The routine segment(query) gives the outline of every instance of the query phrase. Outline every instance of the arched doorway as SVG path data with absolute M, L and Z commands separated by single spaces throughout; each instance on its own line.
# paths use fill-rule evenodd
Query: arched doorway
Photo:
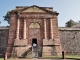
M 37 45 L 39 45 L 39 41 L 41 40 L 41 36 L 40 25 L 37 23 L 31 23 L 29 26 L 29 44 L 32 45 L 32 41 L 37 40 Z
M 36 23 L 31 23 L 29 26 L 29 44 L 32 45 L 32 57 L 35 57 L 33 58 L 38 57 L 38 48 L 40 47 L 38 47 L 40 44 L 41 36 L 40 38 L 41 34 L 40 29 L 40 25 L 39 24 L 35 22 Z

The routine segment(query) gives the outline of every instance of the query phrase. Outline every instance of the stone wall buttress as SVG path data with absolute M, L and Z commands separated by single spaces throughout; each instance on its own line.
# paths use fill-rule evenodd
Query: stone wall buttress
M 14 43 L 14 39 L 16 38 L 16 29 L 17 19 L 17 15 L 15 13 L 11 13 L 10 22 L 9 32 L 9 36 L 8 43 L 7 52 L 10 53 L 12 52 L 12 48 Z
M 57 50 L 55 50 L 57 53 L 56 52 L 57 55 L 61 53 L 58 53 L 59 52 L 63 51 L 62 50 L 60 40 L 59 36 L 58 25 L 57 16 L 55 15 L 53 15 L 52 23 L 53 27 L 53 35 L 55 48 Z

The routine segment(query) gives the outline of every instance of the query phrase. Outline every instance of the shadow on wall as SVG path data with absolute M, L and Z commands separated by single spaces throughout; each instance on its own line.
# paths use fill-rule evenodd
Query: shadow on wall
M 23 58 L 30 57 L 28 58 L 32 57 L 32 47 L 29 48 L 29 49 L 22 54 L 20 58 Z

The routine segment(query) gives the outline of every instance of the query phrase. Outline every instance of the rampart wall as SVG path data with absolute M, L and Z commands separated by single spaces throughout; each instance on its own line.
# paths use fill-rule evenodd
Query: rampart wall
M 59 28 L 59 33 L 61 42 L 62 50 L 63 50 L 69 54 L 80 54 L 80 28 L 65 28 L 61 27 L 63 28 L 59 27 L 58 30 Z M 8 38 L 9 32 L 9 27 L 0 27 L 0 54 L 3 54 L 6 50 Z
M 62 49 L 63 50 L 69 54 L 80 54 L 80 28 L 59 28 L 59 32 L 61 41 Z
M 6 51 L 8 38 L 9 31 L 9 27 L 0 27 L 0 54 L 2 54 Z

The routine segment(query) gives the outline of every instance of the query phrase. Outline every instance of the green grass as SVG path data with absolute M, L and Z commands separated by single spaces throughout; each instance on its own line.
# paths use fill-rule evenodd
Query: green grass
M 4 58 L 0 58 L 0 60 L 4 60 Z
M 6 59 L 9 60 L 15 60 L 12 58 L 10 59 Z M 4 58 L 0 58 L 0 60 L 4 60 Z
M 80 55 L 65 55 L 65 58 L 68 59 L 68 58 L 71 59 L 80 59 Z M 60 58 L 61 60 L 62 56 L 44 56 L 40 58 Z
M 69 58 L 80 59 L 80 55 L 67 55 L 64 57 Z
M 63 58 L 60 56 L 42 56 L 44 57 L 39 57 L 42 58 Z

